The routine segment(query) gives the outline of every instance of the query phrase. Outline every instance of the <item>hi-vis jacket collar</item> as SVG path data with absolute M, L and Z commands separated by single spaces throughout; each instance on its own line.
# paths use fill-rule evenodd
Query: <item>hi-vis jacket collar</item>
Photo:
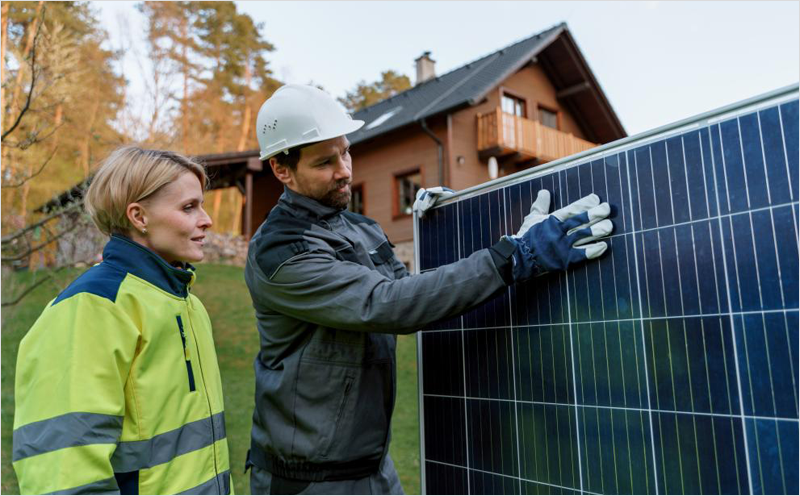
M 177 268 L 169 264 L 161 257 L 151 250 L 122 235 L 114 234 L 105 247 L 103 253 L 103 263 L 107 263 L 147 281 L 170 294 L 184 298 L 188 296 L 188 291 L 195 279 L 195 268 L 189 264 L 185 264 L 186 269 Z
M 279 205 L 282 203 L 288 206 L 293 215 L 297 216 L 304 217 L 310 220 L 323 220 L 334 216 L 344 210 L 326 206 L 311 198 L 300 194 L 284 186 L 284 191 L 279 200 Z

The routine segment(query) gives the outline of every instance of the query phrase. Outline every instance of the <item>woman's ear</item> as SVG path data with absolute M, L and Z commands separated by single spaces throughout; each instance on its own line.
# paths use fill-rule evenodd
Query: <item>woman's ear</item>
M 147 224 L 147 214 L 144 206 L 137 202 L 135 202 L 128 205 L 126 209 L 126 216 L 136 232 L 138 233 L 146 234 Z

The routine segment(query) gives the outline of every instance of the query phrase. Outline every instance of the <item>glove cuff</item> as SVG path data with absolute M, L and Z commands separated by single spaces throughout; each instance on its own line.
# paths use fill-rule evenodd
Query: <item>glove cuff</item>
M 513 255 L 517 248 L 517 242 L 513 239 L 507 236 L 503 236 L 499 241 L 489 248 L 495 266 L 506 285 L 510 285 L 514 283 L 513 268 Z

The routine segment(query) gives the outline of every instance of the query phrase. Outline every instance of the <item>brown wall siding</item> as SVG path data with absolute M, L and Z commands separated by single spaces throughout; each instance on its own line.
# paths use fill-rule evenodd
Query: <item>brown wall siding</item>
M 251 233 L 255 234 L 257 230 L 266 218 L 270 211 L 278 202 L 279 197 L 283 192 L 283 185 L 273 174 L 267 162 L 264 162 L 264 170 L 256 175 L 253 180 L 252 228 Z M 242 212 L 242 219 L 246 218 Z
M 551 109 L 560 110 L 560 131 L 570 133 L 582 139 L 587 139 L 574 118 L 564 109 L 560 105 L 556 97 L 556 90 L 543 70 L 538 64 L 530 65 L 516 73 L 503 82 L 497 90 L 499 99 L 499 93 L 504 87 L 514 94 L 525 98 L 528 112 L 527 119 L 538 120 L 536 113 L 539 104 Z
M 493 90 L 487 96 L 486 101 L 474 106 L 455 112 L 452 116 L 452 147 L 449 178 L 450 182 L 449 187 L 456 190 L 460 190 L 489 180 L 488 169 L 485 162 L 480 161 L 477 148 L 477 115 L 493 111 L 500 105 L 499 93 Z M 464 157 L 464 163 L 460 165 L 456 162 L 459 156 Z
M 537 120 L 536 110 L 539 104 L 560 112 L 560 130 L 584 139 L 585 136 L 574 119 L 567 110 L 561 107 L 556 98 L 556 90 L 541 67 L 535 64 L 526 67 L 509 77 L 487 95 L 486 100 L 478 105 L 458 111 L 452 116 L 452 146 L 449 176 L 451 179 L 449 187 L 459 190 L 489 181 L 487 162 L 479 159 L 477 147 L 477 115 L 493 111 L 501 105 L 501 96 L 503 89 L 507 89 L 516 96 L 526 100 L 527 118 Z M 516 169 L 500 170 L 500 177 L 517 171 Z M 464 164 L 459 165 L 456 160 L 459 155 L 465 158 Z
M 394 218 L 393 204 L 395 200 L 394 191 L 394 179 L 396 174 L 420 168 L 422 175 L 423 187 L 431 187 L 439 185 L 437 155 L 437 147 L 433 139 L 424 133 L 418 125 L 413 125 L 407 129 L 392 133 L 373 142 L 354 145 L 351 150 L 353 165 L 353 185 L 364 184 L 365 214 L 380 223 L 392 242 L 408 241 L 413 239 L 413 229 L 410 216 Z M 446 125 L 442 122 L 429 122 L 427 126 L 446 144 Z

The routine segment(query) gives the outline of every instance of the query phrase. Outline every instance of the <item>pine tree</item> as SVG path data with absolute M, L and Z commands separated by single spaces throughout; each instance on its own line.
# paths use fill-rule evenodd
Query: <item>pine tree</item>
M 381 72 L 381 79 L 373 83 L 368 84 L 364 81 L 359 82 L 354 90 L 348 92 L 344 98 L 339 98 L 339 100 L 350 112 L 355 112 L 379 102 L 402 92 L 410 88 L 411 84 L 409 78 L 392 70 Z

